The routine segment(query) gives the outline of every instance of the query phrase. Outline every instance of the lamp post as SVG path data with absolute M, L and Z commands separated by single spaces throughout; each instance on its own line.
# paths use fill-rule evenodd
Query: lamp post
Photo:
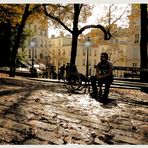
M 35 77 L 34 76 L 36 75 L 36 71 L 34 69 L 34 48 L 36 45 L 36 38 L 32 38 L 31 43 L 30 41 L 30 46 L 32 50 L 32 63 L 31 72 L 31 76 Z
M 30 43 L 30 46 L 32 50 L 32 70 L 34 67 L 34 48 L 36 45 L 36 39 L 34 38 L 33 37 Z
M 89 54 L 88 56 L 89 52 L 89 48 L 91 45 L 90 38 L 88 37 L 85 42 L 84 44 L 86 48 L 87 52 L 86 53 L 87 58 L 86 61 L 87 59 L 86 64 L 86 76 L 88 79 L 88 74 L 89 62 L 88 63 L 89 59 Z

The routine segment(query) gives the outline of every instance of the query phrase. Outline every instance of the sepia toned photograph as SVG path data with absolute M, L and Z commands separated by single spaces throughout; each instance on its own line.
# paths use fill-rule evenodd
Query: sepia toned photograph
M 76 145 L 80 146 L 89 145 L 148 145 L 148 43 L 148 35 L 147 31 L 148 23 L 148 7 L 147 3 L 100 3 L 57 3 L 50 3 L 0 3 L 0 145 L 63 145 Z

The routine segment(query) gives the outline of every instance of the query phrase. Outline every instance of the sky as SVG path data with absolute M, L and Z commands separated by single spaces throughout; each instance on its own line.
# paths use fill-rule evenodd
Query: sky
M 100 18 L 104 13 L 104 5 L 106 4 L 102 4 L 98 6 L 97 4 L 96 4 L 93 10 L 93 12 L 92 16 L 90 16 L 86 24 L 84 24 L 82 25 L 95 24 L 97 23 L 97 19 L 98 17 Z M 54 34 L 56 36 L 60 35 L 59 34 L 59 30 L 54 29 L 49 27 L 49 37 Z M 118 21 L 118 26 L 123 27 L 123 23 L 127 28 L 128 26 L 127 13 L 124 17 L 124 19 L 125 17 L 124 22 Z M 124 8 L 130 5 L 126 4 L 118 4 L 119 7 L 121 7 L 122 5 L 123 9 L 124 10 L 126 9 Z M 119 13 L 115 12 L 118 14 L 122 13 L 124 11 L 121 11 L 121 9 L 117 12 Z M 89 32 L 91 30 L 86 30 L 88 31 L 83 32 L 84 34 Z M 68 34 L 68 31 L 66 31 L 66 34 Z M 129 9 L 130 11 L 130 8 Z
M 99 5 L 95 5 L 93 12 L 93 15 L 89 18 L 88 23 L 92 23 L 91 22 L 95 23 L 98 17 L 100 17 L 104 15 L 104 5 L 106 4 L 100 4 L 102 5 L 97 6 Z M 118 14 L 120 14 L 124 11 L 127 6 L 128 6 L 129 11 L 130 10 L 130 6 L 127 4 L 118 4 L 119 7 L 122 7 L 122 11 L 121 8 L 119 11 L 118 9 Z M 124 24 L 127 25 L 128 23 L 129 22 L 125 20 Z M 121 21 L 120 22 L 119 20 L 118 25 L 121 26 Z M 124 17 L 125 19 L 127 15 L 125 13 Z M 117 11 L 116 12 L 117 14 Z

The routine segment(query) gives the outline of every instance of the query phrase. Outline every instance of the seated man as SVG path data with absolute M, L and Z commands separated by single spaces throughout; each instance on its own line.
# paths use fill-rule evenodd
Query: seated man
M 89 94 L 94 98 L 97 98 L 98 93 L 96 83 L 97 80 L 98 82 L 98 86 L 100 87 L 99 90 L 99 95 L 100 101 L 105 103 L 106 102 L 107 102 L 109 91 L 110 86 L 113 80 L 112 68 L 112 64 L 109 60 L 108 62 L 108 54 L 104 52 L 105 53 L 101 53 L 101 55 L 100 60 L 101 60 L 96 66 L 96 76 L 92 76 L 91 79 L 91 84 L 93 92 Z M 102 94 L 102 85 L 105 84 L 105 87 L 103 95 Z

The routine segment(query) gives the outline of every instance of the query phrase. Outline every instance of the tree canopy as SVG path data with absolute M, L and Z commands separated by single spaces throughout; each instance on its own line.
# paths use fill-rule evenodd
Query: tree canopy
M 103 26 L 99 24 L 96 25 L 92 24 L 88 25 L 80 26 L 80 23 L 85 22 L 86 22 L 87 18 L 91 15 L 91 12 L 92 6 L 83 4 L 54 4 L 52 5 L 43 5 L 44 7 L 44 11 L 46 16 L 51 19 L 55 26 L 57 27 L 61 26 L 66 30 L 72 35 L 72 41 L 71 52 L 71 56 L 70 63 L 73 65 L 75 65 L 76 58 L 77 52 L 78 37 L 82 34 L 85 30 L 93 28 L 97 28 L 101 30 L 104 34 L 104 38 L 105 40 L 109 40 L 111 37 L 111 35 L 108 28 L 106 28 Z
M 17 31 L 16 36 L 14 42 L 14 44 L 12 48 L 10 66 L 10 75 L 8 76 L 15 76 L 15 71 L 16 57 L 20 43 L 23 32 L 23 30 L 25 26 L 27 20 L 29 20 L 29 15 L 30 17 L 32 15 L 32 16 L 30 19 L 31 20 L 35 19 L 34 18 L 33 16 L 38 16 L 36 14 L 38 14 L 40 6 L 41 5 L 31 4 L 33 5 L 27 4 L 4 4 L 0 5 L 0 11 L 3 13 L 0 13 L 1 17 L 0 21 L 7 24 L 9 21 L 10 27 L 15 26 L 13 27 L 17 27 Z
M 104 35 L 104 39 L 108 40 L 109 39 L 111 38 L 111 33 L 110 35 L 109 29 L 99 24 L 95 25 L 94 24 L 88 25 L 86 25 L 82 27 L 80 26 L 80 22 L 86 22 L 87 18 L 91 15 L 91 12 L 92 6 L 83 4 L 50 4 L 46 5 L 46 4 L 41 5 L 37 4 L 17 4 L 11 5 L 7 4 L 5 5 L 0 5 L 0 10 L 4 13 L 1 13 L 1 21 L 6 22 L 8 21 L 15 26 L 16 25 L 18 25 L 18 29 L 17 33 L 12 50 L 11 62 L 10 73 L 11 76 L 14 76 L 15 66 L 16 56 L 20 42 L 24 27 L 27 21 L 31 21 L 34 20 L 35 16 L 40 18 L 41 15 L 39 14 L 44 13 L 51 21 L 49 21 L 50 23 L 55 25 L 55 27 L 57 27 L 61 26 L 65 29 L 70 32 L 72 36 L 71 57 L 70 64 L 75 64 L 76 57 L 77 53 L 77 48 L 78 36 L 83 33 L 86 29 L 95 28 L 101 29 L 103 31 Z M 44 17 L 42 17 L 44 21 Z

